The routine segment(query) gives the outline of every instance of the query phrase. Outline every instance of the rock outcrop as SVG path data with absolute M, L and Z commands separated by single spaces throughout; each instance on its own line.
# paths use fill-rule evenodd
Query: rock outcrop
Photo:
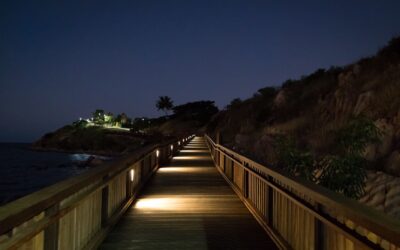
M 382 172 L 370 172 L 367 177 L 365 190 L 365 194 L 359 201 L 364 204 L 368 206 L 373 207 L 384 212 L 389 215 L 400 219 L 400 177 L 391 176 Z

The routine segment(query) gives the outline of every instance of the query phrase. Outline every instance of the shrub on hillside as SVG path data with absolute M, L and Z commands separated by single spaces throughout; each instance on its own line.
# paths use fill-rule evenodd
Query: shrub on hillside
M 279 161 L 280 167 L 291 175 L 301 177 L 314 182 L 314 177 L 313 173 L 315 172 L 315 166 L 313 157 L 309 151 L 301 150 L 298 149 L 292 140 L 282 136 L 279 136 L 276 141 L 276 151 Z
M 357 198 L 361 197 L 364 193 L 364 181 L 366 177 L 365 162 L 363 158 L 359 156 L 355 155 L 348 155 L 340 156 L 334 155 L 324 156 L 319 164 L 321 169 L 319 178 L 315 178 L 317 183 L 329 189 L 343 194 L 348 197 L 353 198 Z
M 298 176 L 317 183 L 334 191 L 345 195 L 352 198 L 358 198 L 363 195 L 366 175 L 365 167 L 367 163 L 361 154 L 369 143 L 374 143 L 379 142 L 380 131 L 371 120 L 363 116 L 359 116 L 351 119 L 346 126 L 337 131 L 337 139 L 339 147 L 336 154 L 323 156 L 321 160 L 317 162 L 308 151 L 298 149 L 293 141 L 281 136 L 277 140 L 276 149 L 280 165 L 289 175 Z

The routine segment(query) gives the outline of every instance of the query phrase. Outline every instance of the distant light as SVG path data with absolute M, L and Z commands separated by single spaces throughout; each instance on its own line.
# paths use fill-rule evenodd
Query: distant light
M 134 169 L 131 169 L 130 172 L 130 179 L 132 183 L 134 180 Z
M 170 146 L 171 150 L 173 150 L 173 145 Z
M 178 141 L 178 145 L 182 144 L 180 143 L 182 142 Z
M 158 159 L 160 152 L 159 150 L 156 150 L 156 156 Z

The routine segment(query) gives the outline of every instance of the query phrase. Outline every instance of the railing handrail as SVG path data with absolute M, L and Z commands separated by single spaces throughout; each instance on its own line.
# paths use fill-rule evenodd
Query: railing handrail
M 214 142 L 208 135 L 205 135 L 208 141 L 216 148 L 226 154 L 231 156 L 232 160 L 236 161 L 262 178 L 266 179 L 265 175 L 273 178 L 279 182 L 305 195 L 310 198 L 315 202 L 340 215 L 345 217 L 370 231 L 395 244 L 400 245 L 400 221 L 393 218 L 382 212 L 362 204 L 355 200 L 346 197 L 314 183 L 301 178 L 288 176 L 281 170 L 273 167 L 267 167 L 256 162 L 234 151 Z M 246 165 L 250 165 L 252 168 L 250 168 Z M 253 167 L 256 171 L 252 170 Z
M 139 161 L 158 148 L 163 147 L 176 141 L 174 138 L 165 142 L 146 146 L 137 150 L 131 154 L 104 164 L 79 175 L 72 177 L 39 190 L 33 193 L 6 204 L 4 206 L 0 206 L 0 236 L 13 228 L 30 219 L 49 208 L 55 205 L 84 187 L 88 186 L 96 181 L 98 181 L 105 176 L 111 177 L 116 175 L 133 164 Z

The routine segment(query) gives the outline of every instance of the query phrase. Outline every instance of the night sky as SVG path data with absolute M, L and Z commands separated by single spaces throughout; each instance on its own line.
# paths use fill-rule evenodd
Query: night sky
M 288 78 L 295 78 L 332 65 L 344 65 L 373 54 L 394 36 L 400 34 L 400 1 L 353 0 L 331 1 L 269 1 L 144 1 L 62 1 L 66 4 L 55 3 L 60 1 L 23 1 L 3 0 L 0 4 L 0 141 L 14 142 L 29 142 L 37 139 L 45 133 L 56 129 L 81 117 L 87 117 L 98 107 L 114 113 L 126 112 L 130 117 L 143 116 L 153 117 L 163 114 L 155 109 L 155 101 L 159 95 L 170 95 L 176 104 L 205 99 L 214 100 L 222 108 L 235 97 L 248 98 L 261 87 L 279 85 Z

